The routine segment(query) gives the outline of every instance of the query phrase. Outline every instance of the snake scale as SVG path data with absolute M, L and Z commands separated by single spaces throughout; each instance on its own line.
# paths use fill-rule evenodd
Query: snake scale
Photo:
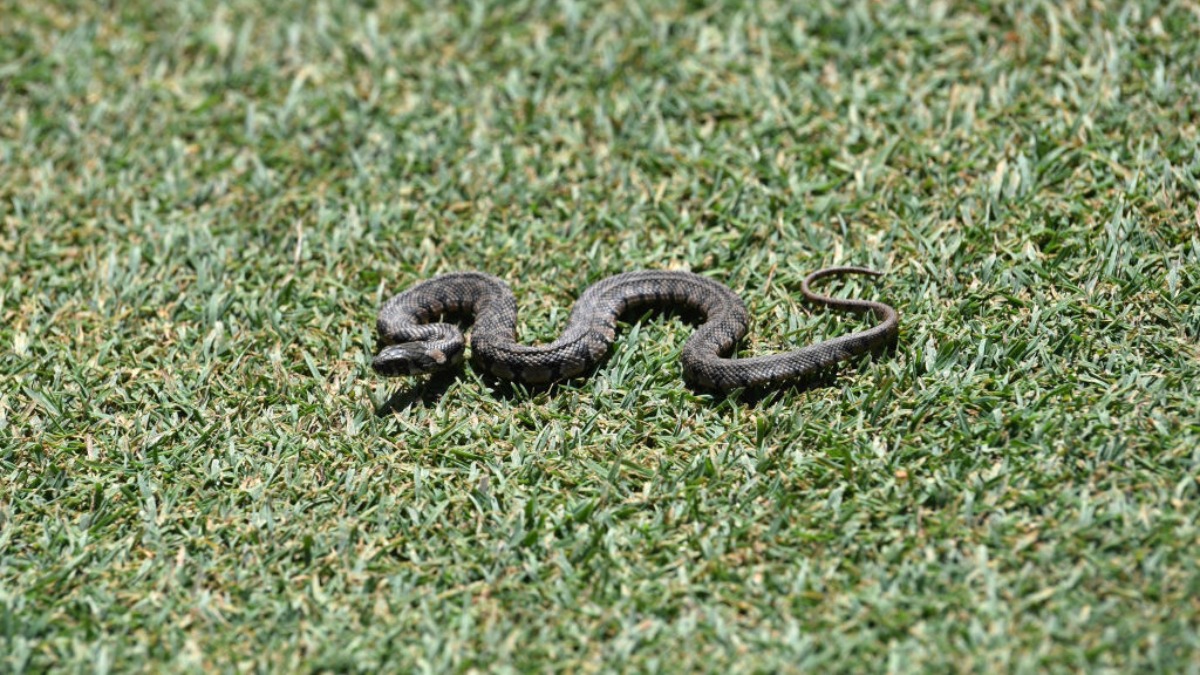
M 898 334 L 899 316 L 891 306 L 877 302 L 829 297 L 812 292 L 809 285 L 821 278 L 844 274 L 864 274 L 878 277 L 881 273 L 861 267 L 829 267 L 806 276 L 800 289 L 807 299 L 834 309 L 873 314 L 878 323 L 873 327 L 784 353 L 744 358 L 729 358 L 749 327 L 750 316 L 741 298 L 726 286 L 698 274 L 681 271 L 633 271 L 606 278 L 587 288 L 575 303 L 561 337 L 548 344 L 530 347 L 516 341 L 517 304 L 511 289 L 498 277 L 472 271 L 446 274 L 419 283 L 383 303 L 376 325 L 383 347 L 371 362 L 375 371 L 384 376 L 410 375 L 448 369 L 463 361 L 466 343 L 459 326 L 437 321 L 443 317 L 473 317 L 472 360 L 489 373 L 503 379 L 533 385 L 542 385 L 579 375 L 601 362 L 615 340 L 618 317 L 651 309 L 676 309 L 697 313 L 701 323 L 683 346 L 681 360 L 685 382 L 698 389 L 721 392 L 778 386 L 809 376 L 842 360 L 880 348 L 894 340 Z

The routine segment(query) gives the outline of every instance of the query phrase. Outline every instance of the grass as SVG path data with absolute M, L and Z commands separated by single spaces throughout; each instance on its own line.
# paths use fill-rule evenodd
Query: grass
M 598 670 L 1200 670 L 1200 118 L 1200 9 L 1188 2 L 736 2 L 714 8 L 673 3 L 304 3 L 214 2 L 0 3 L 0 671 L 85 670 Z M 860 326 L 797 301 L 804 273 L 837 262 L 887 269 L 880 284 L 850 281 L 829 290 L 889 301 L 903 316 L 897 353 L 846 365 L 828 385 L 747 404 L 692 393 L 681 382 L 677 357 L 689 326 L 655 315 L 625 325 L 611 359 L 594 377 L 546 392 L 500 392 L 471 369 L 442 382 L 382 381 L 369 370 L 375 311 L 386 296 L 438 272 L 477 267 L 510 280 L 520 299 L 525 340 L 552 339 L 576 294 L 591 282 L 626 269 L 685 267 L 727 283 L 747 299 L 755 322 L 744 353 L 765 353 Z

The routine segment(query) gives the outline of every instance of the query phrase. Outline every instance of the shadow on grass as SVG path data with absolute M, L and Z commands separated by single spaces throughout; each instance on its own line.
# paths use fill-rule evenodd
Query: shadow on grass
M 384 403 L 376 408 L 375 414 L 380 417 L 385 417 L 395 413 L 410 409 L 418 405 L 429 406 L 436 404 L 448 390 L 461 372 L 457 369 L 433 374 L 427 378 L 413 382 L 410 386 L 398 388 Z
M 777 386 L 738 390 L 727 393 L 711 391 L 685 385 L 704 405 L 717 406 L 730 402 L 755 407 L 761 404 L 769 404 L 788 394 L 797 394 L 819 389 L 835 387 L 837 383 L 837 367 Z M 519 384 L 489 376 L 483 378 L 495 397 L 511 402 L 528 400 L 542 394 L 553 396 L 564 390 L 578 386 L 588 379 L 597 368 L 568 380 L 542 385 Z
M 894 356 L 897 345 L 893 342 L 870 353 L 777 386 L 749 388 L 726 393 L 704 390 L 688 385 L 689 389 L 698 396 L 709 395 L 705 402 L 709 405 L 717 406 L 730 401 L 752 407 L 771 404 L 783 397 L 836 386 L 839 372 L 843 366 Z M 387 401 L 376 409 L 376 416 L 385 416 L 411 408 L 417 405 L 428 406 L 436 404 L 462 374 L 461 367 L 434 374 L 407 387 L 397 389 Z M 481 371 L 481 380 L 495 397 L 511 402 L 528 400 L 542 394 L 554 396 L 564 389 L 573 388 L 586 381 L 602 368 L 607 358 L 582 373 L 567 380 L 538 385 L 524 384 L 502 379 Z
M 738 390 L 727 394 L 688 387 L 697 396 L 710 395 L 701 399 L 704 404 L 718 406 L 730 401 L 752 407 L 771 404 L 786 395 L 833 387 L 837 386 L 837 369 L 833 368 L 780 386 Z M 460 375 L 461 371 L 446 371 L 398 389 L 381 405 L 374 411 L 377 416 L 383 417 L 418 406 L 431 406 L 436 404 Z M 564 381 L 541 385 L 520 384 L 487 375 L 482 377 L 482 381 L 496 398 L 511 402 L 525 401 L 541 395 L 556 396 L 561 391 L 579 386 L 589 377 L 590 373 Z

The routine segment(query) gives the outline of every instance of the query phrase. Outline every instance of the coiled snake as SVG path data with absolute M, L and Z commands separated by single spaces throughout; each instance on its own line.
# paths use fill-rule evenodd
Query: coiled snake
M 371 362 L 375 371 L 386 376 L 418 374 L 451 368 L 462 361 L 466 347 L 463 333 L 456 325 L 434 321 L 444 316 L 473 316 L 472 358 L 475 363 L 499 378 L 538 386 L 582 374 L 603 360 L 615 339 L 617 320 L 622 314 L 656 308 L 691 310 L 699 314 L 700 326 L 684 345 L 681 357 L 684 381 L 696 388 L 721 392 L 781 385 L 809 376 L 842 360 L 880 348 L 896 338 L 899 324 L 898 313 L 886 303 L 834 298 L 812 292 L 809 284 L 824 277 L 849 273 L 879 276 L 880 272 L 858 267 L 831 267 L 814 272 L 804 279 L 800 288 L 806 299 L 835 309 L 861 313 L 871 312 L 879 322 L 874 327 L 784 353 L 739 359 L 730 357 L 737 343 L 747 332 L 750 317 L 742 299 L 727 287 L 704 276 L 684 271 L 634 271 L 606 278 L 589 287 L 576 302 L 561 336 L 548 345 L 528 346 L 516 342 L 517 305 L 511 289 L 499 278 L 479 272 L 450 273 L 419 283 L 384 302 L 376 325 L 383 347 Z

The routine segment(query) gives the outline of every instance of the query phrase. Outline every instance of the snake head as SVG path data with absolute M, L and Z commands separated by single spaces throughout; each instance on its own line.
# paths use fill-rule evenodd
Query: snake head
M 448 357 L 446 353 L 423 342 L 405 342 L 384 347 L 373 359 L 372 368 L 381 375 L 388 376 L 414 375 L 432 372 L 448 368 L 454 365 L 456 360 Z

